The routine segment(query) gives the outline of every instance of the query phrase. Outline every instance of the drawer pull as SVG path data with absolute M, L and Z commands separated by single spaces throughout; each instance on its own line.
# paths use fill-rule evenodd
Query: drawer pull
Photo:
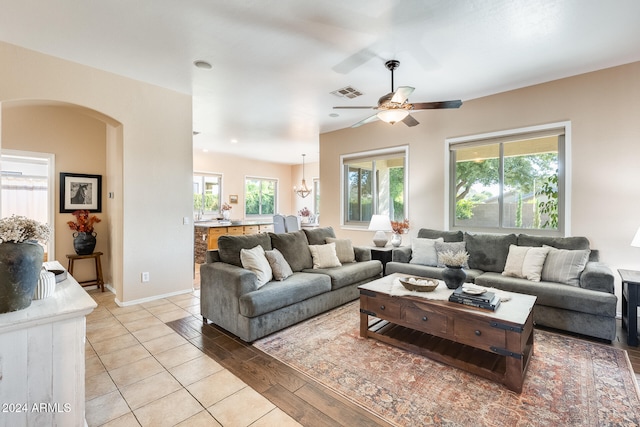
M 424 321 L 428 321 L 428 320 L 427 316 L 423 316 L 422 319 Z
M 380 308 L 381 310 L 385 310 L 385 305 L 381 305 Z
M 475 334 L 476 336 L 480 336 L 481 335 L 481 331 L 479 330 L 475 330 Z

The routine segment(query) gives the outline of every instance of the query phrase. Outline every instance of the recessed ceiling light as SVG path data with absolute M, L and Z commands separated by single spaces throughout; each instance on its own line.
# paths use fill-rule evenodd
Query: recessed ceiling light
M 209 151 L 209 150 L 205 148 L 206 149 L 201 150 L 205 153 L 208 153 Z
M 238 143 L 238 140 L 236 139 L 231 139 L 230 142 L 234 144 Z
M 194 60 L 194 64 L 197 68 L 204 69 L 211 69 L 212 67 L 212 66 L 209 62 L 202 60 L 196 60 L 195 62 Z

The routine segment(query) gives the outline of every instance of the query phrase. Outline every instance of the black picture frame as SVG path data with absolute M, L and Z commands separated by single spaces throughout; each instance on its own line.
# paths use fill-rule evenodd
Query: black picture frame
M 102 204 L 102 175 L 94 175 L 74 173 L 60 172 L 60 213 L 71 213 L 77 210 L 87 210 L 90 212 L 101 212 Z

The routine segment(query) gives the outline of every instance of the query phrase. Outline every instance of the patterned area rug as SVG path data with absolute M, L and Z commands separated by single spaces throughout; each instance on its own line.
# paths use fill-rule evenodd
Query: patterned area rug
M 255 342 L 255 347 L 291 366 L 392 423 L 402 426 L 432 425 L 467 426 L 640 426 L 640 401 L 638 387 L 626 351 L 545 331 L 535 330 L 535 348 L 526 377 L 522 394 L 515 393 L 499 384 L 377 341 L 359 338 L 359 307 L 356 301 Z

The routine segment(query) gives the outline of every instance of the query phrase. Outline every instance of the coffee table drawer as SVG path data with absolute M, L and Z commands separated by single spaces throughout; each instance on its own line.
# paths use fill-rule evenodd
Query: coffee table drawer
M 417 309 L 419 308 L 407 308 L 405 312 L 405 320 L 411 327 L 421 331 L 436 335 L 440 335 L 447 334 L 447 316 L 442 314 L 427 310 Z
M 488 323 L 476 320 L 470 320 L 456 319 L 454 325 L 454 335 L 457 342 L 470 345 L 481 349 L 490 350 L 491 347 L 506 348 L 506 330 L 493 327 Z
M 379 297 L 365 297 L 366 301 L 366 310 L 370 312 L 375 316 L 386 320 L 395 321 L 400 320 L 400 305 L 396 304 L 391 298 L 382 297 L 378 296 Z

